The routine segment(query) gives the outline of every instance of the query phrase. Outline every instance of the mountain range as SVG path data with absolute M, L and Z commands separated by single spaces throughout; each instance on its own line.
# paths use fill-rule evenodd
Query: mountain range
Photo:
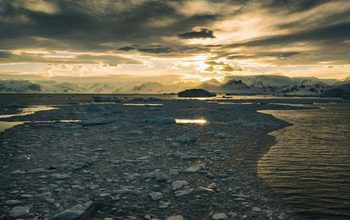
M 45 81 L 13 80 L 0 80 L 0 93 L 82 93 L 105 94 L 131 94 L 135 93 L 142 94 L 152 94 L 177 93 L 186 89 L 199 88 L 207 90 L 211 92 L 230 94 L 262 94 L 316 96 L 317 96 L 327 91 L 340 86 L 344 90 L 350 82 L 350 76 L 341 80 L 331 79 L 321 79 L 314 77 L 297 77 L 293 78 L 285 76 L 277 75 L 235 75 L 233 76 L 226 76 L 222 82 L 215 79 L 214 78 L 203 82 L 182 82 L 170 84 L 165 84 L 158 82 L 148 82 L 137 84 L 132 82 L 124 83 L 119 82 L 93 83 L 75 83 L 67 82 Z

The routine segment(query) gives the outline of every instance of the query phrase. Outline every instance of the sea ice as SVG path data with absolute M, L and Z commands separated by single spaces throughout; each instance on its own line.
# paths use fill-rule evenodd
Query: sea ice
M 13 208 L 10 212 L 10 216 L 15 218 L 18 217 L 24 216 L 28 214 L 29 214 L 29 210 L 34 206 L 30 205 L 27 205 L 29 206 L 17 206 Z
M 227 134 L 223 132 L 216 134 L 216 137 L 221 138 L 226 138 L 227 136 Z
M 213 213 L 212 219 L 217 220 L 221 220 L 228 219 L 227 215 L 224 213 L 215 213 L 214 215 Z
M 183 220 L 183 217 L 181 215 L 177 215 L 175 216 L 171 216 L 166 219 L 167 220 Z
M 181 142 L 186 143 L 196 141 L 197 139 L 195 136 L 189 133 L 182 135 L 178 137 L 175 139 L 177 142 Z
M 86 110 L 89 111 L 95 111 L 100 112 L 105 110 L 103 106 L 101 105 L 95 104 L 92 104 L 88 105 L 88 106 Z
M 158 200 L 164 197 L 163 196 L 160 192 L 153 192 L 148 195 L 153 199 L 151 200 Z
M 24 174 L 27 172 L 19 170 L 15 170 L 15 171 L 10 172 L 10 174 Z
M 9 200 L 5 201 L 5 204 L 8 205 L 16 205 L 21 204 L 21 201 L 15 200 Z
M 93 202 L 89 201 L 82 205 L 76 205 L 73 207 L 58 214 L 53 217 L 53 220 L 74 220 L 80 218 L 87 210 L 93 206 Z
M 21 155 L 13 159 L 13 160 L 22 161 L 26 161 L 30 159 L 31 157 L 31 155 L 27 155 L 23 154 L 24 155 Z
M 165 208 L 167 208 L 172 204 L 170 202 L 166 202 L 160 201 L 160 205 L 157 207 L 163 209 Z
M 205 168 L 205 164 L 204 163 L 200 163 L 202 164 L 193 165 L 183 171 L 186 172 L 193 173 L 198 171 L 199 170 L 203 168 Z
M 182 180 L 178 180 L 172 183 L 172 189 L 175 190 L 180 189 L 184 186 L 188 185 L 189 183 L 186 181 Z
M 188 187 L 188 188 L 185 187 L 184 189 L 175 191 L 175 196 L 177 197 L 181 197 L 191 193 L 194 191 L 193 189 Z
M 52 174 L 51 176 L 52 178 L 61 180 L 70 178 L 71 175 L 69 173 L 67 174 Z

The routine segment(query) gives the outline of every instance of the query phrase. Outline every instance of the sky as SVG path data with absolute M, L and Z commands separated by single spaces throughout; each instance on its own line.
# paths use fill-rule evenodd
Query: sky
M 93 82 L 102 81 L 128 81 L 133 80 L 156 81 L 167 83 L 185 81 L 202 81 L 214 78 L 221 80 L 226 76 L 235 75 L 275 74 L 293 77 L 311 77 L 341 79 L 350 76 L 350 0 L 166 0 L 9 0 L 0 0 L 0 79 L 19 79 Z

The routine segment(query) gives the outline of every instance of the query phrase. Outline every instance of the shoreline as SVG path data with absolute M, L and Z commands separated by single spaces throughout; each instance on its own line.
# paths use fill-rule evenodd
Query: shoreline
M 115 122 L 108 122 L 104 124 L 92 124 L 84 126 L 78 123 L 31 123 L 15 127 L 0 134 L 1 141 L 1 176 L 4 180 L 1 185 L 3 195 L 1 202 L 5 211 L 0 217 L 11 219 L 11 211 L 17 206 L 24 207 L 32 205 L 28 212 L 21 217 L 35 217 L 50 218 L 77 205 L 91 201 L 100 209 L 90 218 L 115 217 L 142 219 L 146 217 L 165 219 L 171 216 L 181 215 L 185 219 L 214 219 L 215 214 L 224 214 L 229 218 L 240 218 L 259 219 L 264 218 L 301 219 L 276 193 L 259 178 L 256 172 L 257 162 L 275 143 L 275 138 L 267 134 L 272 131 L 290 125 L 272 116 L 255 111 L 265 109 L 300 109 L 300 107 L 255 105 L 222 105 L 194 100 L 165 100 L 162 106 L 139 106 L 103 105 L 103 111 L 87 111 L 87 106 L 62 106 L 61 109 L 39 112 L 33 115 L 21 116 L 22 121 L 40 121 L 64 119 L 87 120 L 94 118 L 101 121 L 107 118 L 115 118 Z M 208 124 L 168 124 L 150 120 L 155 116 L 161 115 L 171 118 L 207 119 Z M 197 138 L 195 142 L 183 143 L 174 139 L 188 132 Z M 22 155 L 30 155 L 30 160 L 13 160 Z M 155 199 L 149 195 L 154 192 L 160 193 L 163 198 Z M 20 201 L 15 205 L 5 205 L 8 200 Z M 183 185 L 177 188 L 173 185 L 182 181 Z M 48 170 L 51 165 L 57 169 Z

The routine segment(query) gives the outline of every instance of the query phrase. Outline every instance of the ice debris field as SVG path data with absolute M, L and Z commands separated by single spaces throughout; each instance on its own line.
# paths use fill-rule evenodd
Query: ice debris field
M 154 219 L 180 220 L 187 219 L 299 219 L 298 215 L 275 194 L 256 174 L 256 165 L 258 160 L 275 142 L 274 138 L 267 133 L 290 125 L 267 114 L 256 113 L 257 110 L 274 109 L 298 109 L 304 106 L 273 105 L 261 103 L 222 105 L 204 100 L 156 100 L 155 105 L 124 105 L 120 103 L 102 103 L 86 105 L 72 105 L 58 106 L 47 111 L 39 111 L 32 114 L 17 115 L 0 119 L 9 122 L 25 122 L 0 133 L 0 161 L 1 165 L 0 198 L 0 219 Z M 178 123 L 182 120 L 190 120 L 185 123 Z

